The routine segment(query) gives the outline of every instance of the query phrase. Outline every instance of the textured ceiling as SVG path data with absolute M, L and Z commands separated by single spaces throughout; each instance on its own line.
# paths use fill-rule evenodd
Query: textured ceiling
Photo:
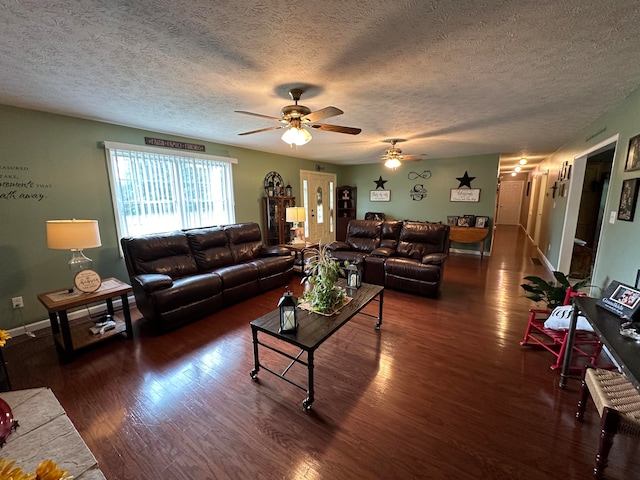
M 358 164 L 379 162 L 390 138 L 404 138 L 403 153 L 430 158 L 499 153 L 507 160 L 525 155 L 540 158 L 558 148 L 601 114 L 616 105 L 640 85 L 640 3 L 636 0 L 487 0 L 481 1 L 295 0 L 188 1 L 184 0 L 81 0 L 33 1 L 0 0 L 0 103 L 92 119 L 332 163 Z M 239 137 L 238 133 L 276 125 L 271 120 L 233 113 L 240 109 L 276 117 L 289 100 L 287 91 L 296 86 L 307 88 L 300 103 L 314 110 L 332 105 L 346 112 L 324 122 L 362 128 L 360 136 L 313 130 L 313 141 L 294 150 L 280 140 L 281 130 Z

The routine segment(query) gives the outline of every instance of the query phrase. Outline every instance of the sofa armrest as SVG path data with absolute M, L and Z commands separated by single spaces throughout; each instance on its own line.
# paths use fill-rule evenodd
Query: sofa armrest
M 152 292 L 168 288 L 173 285 L 173 281 L 171 277 L 167 275 L 161 274 L 142 274 L 134 277 L 134 279 L 142 288 L 146 293 L 152 293 Z
M 263 257 L 276 256 L 291 256 L 291 250 L 284 246 L 278 245 L 272 245 L 274 246 L 262 247 L 259 252 L 259 256 Z
M 433 265 L 440 265 L 444 264 L 445 260 L 446 260 L 447 254 L 443 253 L 433 253 L 435 254 L 431 254 L 425 255 L 422 259 L 422 264 Z
M 352 249 L 351 245 L 345 242 L 338 241 L 334 241 L 326 245 L 326 249 L 330 251 L 348 250 L 352 250 Z
M 373 250 L 370 255 L 377 257 L 389 257 L 394 254 L 396 250 L 394 248 L 386 247 L 380 247 Z

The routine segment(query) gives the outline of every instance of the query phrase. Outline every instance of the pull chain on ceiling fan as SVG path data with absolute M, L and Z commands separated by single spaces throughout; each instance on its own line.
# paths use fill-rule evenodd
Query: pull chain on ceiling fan
M 313 138 L 306 127 L 333 132 L 356 135 L 362 132 L 360 128 L 347 127 L 320 123 L 316 123 L 320 120 L 345 113 L 343 111 L 335 107 L 330 106 L 313 112 L 307 107 L 303 105 L 297 105 L 303 92 L 303 89 L 292 89 L 289 93 L 295 104 L 286 106 L 281 109 L 281 118 L 244 111 L 235 111 L 238 113 L 255 116 L 272 120 L 282 123 L 283 125 L 269 127 L 257 130 L 241 133 L 238 135 L 247 135 L 272 130 L 287 128 L 287 129 L 280 138 L 291 146 L 296 145 L 300 146 L 309 142 Z

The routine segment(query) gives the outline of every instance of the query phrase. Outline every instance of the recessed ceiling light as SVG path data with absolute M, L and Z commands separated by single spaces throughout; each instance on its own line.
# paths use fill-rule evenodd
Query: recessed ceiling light
M 522 165 L 528 164 L 527 163 L 527 159 L 523 157 L 522 157 L 519 162 L 521 166 Z

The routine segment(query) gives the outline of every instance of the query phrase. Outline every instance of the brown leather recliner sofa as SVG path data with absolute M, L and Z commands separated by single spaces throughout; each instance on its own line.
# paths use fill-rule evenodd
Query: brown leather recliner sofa
M 372 283 L 399 290 L 430 297 L 438 297 L 442 280 L 445 262 L 449 249 L 449 239 L 450 227 L 444 224 L 424 222 L 401 221 L 352 220 L 347 227 L 345 242 L 333 242 L 327 246 L 332 256 L 341 262 L 360 263 L 363 268 L 363 280 L 368 283 Z
M 160 332 L 208 315 L 224 307 L 287 283 L 292 278 L 294 258 L 287 248 L 279 246 L 263 247 L 260 226 L 254 222 L 194 229 L 133 237 L 125 237 L 121 239 L 126 264 L 138 309 Z

